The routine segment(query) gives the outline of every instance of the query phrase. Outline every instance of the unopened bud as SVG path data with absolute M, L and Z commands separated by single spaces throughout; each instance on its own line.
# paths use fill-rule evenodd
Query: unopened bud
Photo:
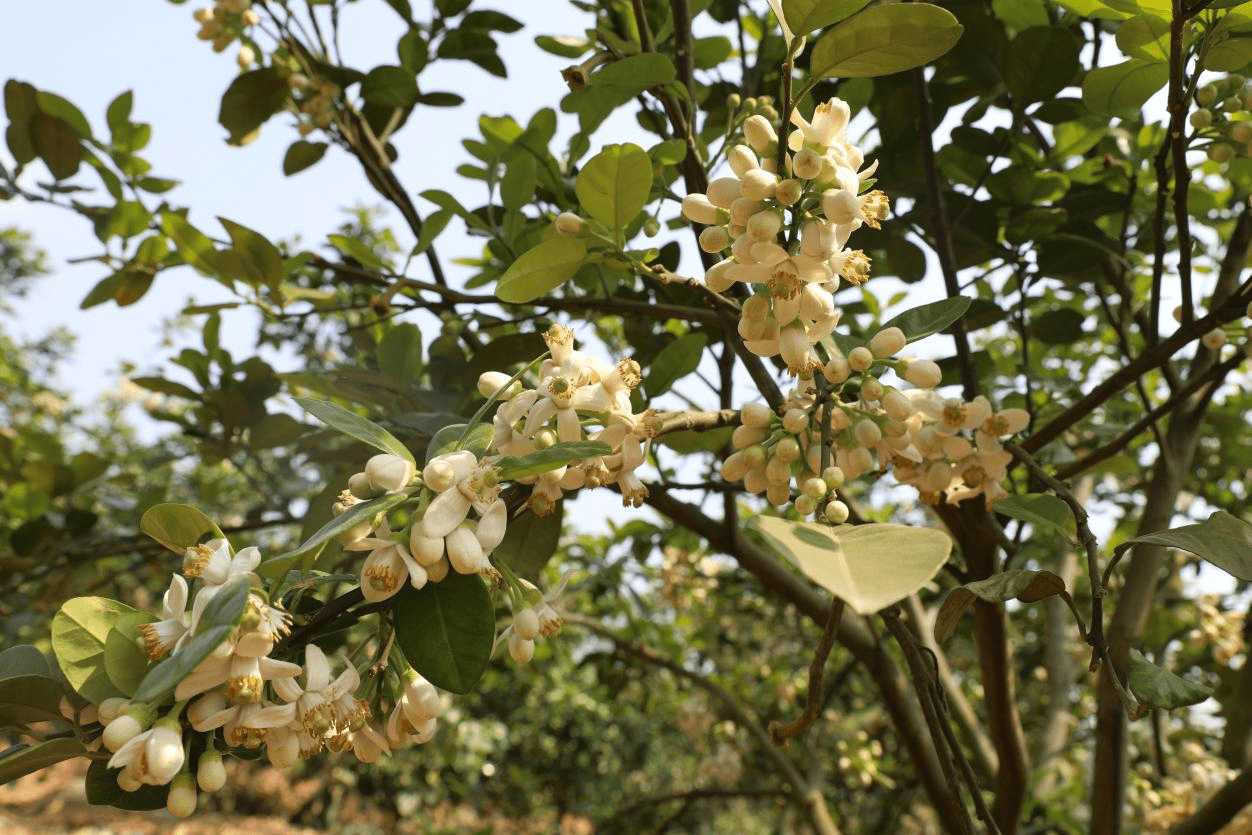
M 575 214 L 567 211 L 559 214 L 555 220 L 554 225 L 558 233 L 563 236 L 574 238 L 581 237 L 585 229 L 586 224 L 582 218 Z

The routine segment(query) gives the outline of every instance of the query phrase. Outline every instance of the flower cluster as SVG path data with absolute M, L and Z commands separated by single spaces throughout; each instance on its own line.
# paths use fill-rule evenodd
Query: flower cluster
M 706 226 L 699 238 L 705 252 L 730 255 L 706 271 L 707 287 L 721 293 L 737 283 L 765 286 L 744 302 L 738 329 L 749 351 L 764 357 L 781 356 L 792 376 L 808 377 L 821 364 L 812 347 L 831 334 L 840 317 L 832 298 L 841 278 L 858 285 L 868 278 L 869 260 L 862 251 L 845 248 L 851 233 L 865 224 L 876 229 L 888 213 L 888 198 L 880 191 L 861 192 L 877 166 L 863 167 L 863 153 L 846 138 L 850 110 L 844 101 L 834 98 L 818 107 L 811 123 L 794 112 L 791 119 L 797 128 L 790 133 L 784 173 L 777 170 L 778 137 L 772 122 L 760 113 L 750 116 L 743 125 L 746 143 L 731 148 L 727 159 L 733 175 L 712 180 L 705 195 L 692 194 L 683 199 L 684 216 Z
M 741 410 L 740 423 L 731 437 L 736 450 L 722 463 L 722 476 L 729 481 L 743 481 L 748 492 L 763 493 L 771 504 L 784 505 L 796 492 L 795 508 L 806 516 L 846 481 L 870 472 L 891 471 L 898 482 L 916 486 L 923 500 L 934 504 L 981 496 L 989 503 L 1007 494 L 1002 485 L 1012 458 L 1002 447 L 999 438 L 1025 429 L 1030 415 L 1020 408 L 994 412 L 987 398 L 979 396 L 969 402 L 945 397 L 932 389 L 941 381 L 938 367 L 932 361 L 892 357 L 905 346 L 904 333 L 889 327 L 845 357 L 838 354 L 821 368 L 826 382 L 835 388 L 828 402 L 820 401 L 816 385 L 801 386 L 784 404 L 781 417 L 763 404 L 748 404 Z M 890 367 L 919 388 L 899 389 L 883 384 L 873 370 Z M 825 519 L 836 524 L 848 519 L 848 507 L 836 499 L 825 504 Z M 823 467 L 821 436 L 824 422 L 830 435 L 829 466 Z M 845 401 L 840 398 L 846 384 L 852 382 L 855 400 Z
M 538 515 L 549 514 L 565 491 L 616 483 L 626 506 L 639 506 L 649 493 L 635 472 L 646 458 L 649 443 L 660 428 L 652 409 L 635 415 L 629 395 L 641 381 L 639 364 L 627 358 L 615 366 L 573 348 L 573 332 L 559 323 L 543 334 L 551 355 L 540 366 L 537 388 L 523 390 L 502 373 L 487 372 L 479 380 L 479 392 L 505 401 L 496 412 L 488 452 L 517 457 L 547 448 L 559 442 L 595 441 L 612 448 L 609 454 L 588 457 L 535 476 L 519 477 L 517 482 L 534 485 L 528 506 Z
M 228 749 L 254 749 L 264 746 L 270 763 L 283 767 L 327 749 L 338 752 L 351 751 L 360 761 L 371 762 L 396 747 L 430 740 L 442 705 L 438 691 L 413 670 L 405 670 L 390 697 L 377 700 L 378 707 L 390 705 L 386 722 L 372 723 L 372 705 L 360 696 L 361 678 L 356 667 L 348 666 L 335 675 L 328 657 L 314 643 L 304 646 L 304 665 L 272 657 L 279 640 L 287 634 L 291 616 L 266 602 L 256 570 L 261 558 L 257 548 L 246 548 L 233 555 L 224 538 L 187 549 L 182 574 L 174 577 L 162 601 L 162 619 L 139 627 L 149 658 L 154 661 L 180 649 L 191 638 L 201 634 L 205 609 L 230 581 L 243 577 L 250 590 L 243 618 L 230 634 L 174 688 L 175 704 L 158 717 L 159 707 L 112 697 L 98 705 L 104 746 L 112 753 L 107 765 L 119 769 L 118 786 L 132 792 L 144 785 L 170 785 L 167 804 L 171 813 L 184 817 L 195 811 L 198 790 L 217 791 L 226 781 L 217 735 Z M 199 585 L 189 610 L 189 580 Z M 195 779 L 191 774 L 192 751 L 197 751 Z
M 237 39 L 242 37 L 247 30 L 257 25 L 260 20 L 256 11 L 251 8 L 251 0 L 216 0 L 214 5 L 198 9 L 193 16 L 200 28 L 196 36 L 201 40 L 210 41 L 215 52 L 222 52 Z M 246 69 L 256 61 L 255 51 L 249 46 L 245 44 L 241 46 L 237 61 L 241 69 Z

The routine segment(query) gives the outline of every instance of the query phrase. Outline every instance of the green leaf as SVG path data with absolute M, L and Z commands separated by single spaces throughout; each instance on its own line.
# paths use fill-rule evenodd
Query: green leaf
M 87 801 L 93 805 L 108 806 L 131 811 L 152 811 L 165 808 L 169 786 L 142 785 L 134 792 L 123 791 L 116 781 L 121 769 L 108 769 L 107 760 L 92 760 L 85 778 L 85 788 Z
M 1115 554 L 1119 557 L 1126 550 L 1137 544 L 1151 544 L 1180 549 L 1193 553 L 1241 580 L 1252 581 L 1252 526 L 1225 511 L 1217 511 L 1204 522 L 1188 525 L 1178 528 L 1135 537 L 1116 547 Z
M 681 455 L 690 455 L 699 452 L 706 452 L 717 453 L 724 449 L 730 442 L 734 427 L 727 426 L 708 430 L 683 430 L 664 433 L 653 442 L 665 445 Z
M 500 469 L 499 476 L 501 480 L 514 480 L 551 471 L 571 462 L 593 457 L 612 454 L 612 448 L 606 444 L 592 441 L 577 441 L 553 444 L 553 446 L 521 456 L 504 456 L 494 464 Z
M 106 122 L 111 132 L 115 134 L 127 128 L 130 124 L 130 118 L 133 106 L 133 91 L 128 90 L 117 96 L 108 106 L 106 112 Z
M 16 676 L 34 675 L 48 677 L 52 675 L 52 670 L 45 655 L 36 646 L 23 644 L 11 647 L 0 652 L 0 679 Z
M 1056 496 L 1045 494 L 1024 494 L 1006 497 L 993 502 L 992 509 L 996 512 L 1032 524 L 1037 528 L 1045 527 L 1059 532 L 1067 537 L 1071 516 L 1070 509 L 1064 501 Z
M 320 161 L 328 147 L 328 143 L 322 142 L 310 142 L 303 140 L 296 140 L 288 149 L 284 156 L 282 167 L 284 175 L 291 176 L 310 167 Z
M 0 727 L 18 727 L 29 723 L 63 719 L 59 709 L 64 692 L 60 681 L 47 675 L 30 674 L 0 677 Z
M 963 316 L 971 303 L 969 297 L 955 296 L 935 302 L 924 304 L 902 312 L 883 324 L 880 328 L 899 327 L 904 333 L 910 343 L 939 332 L 953 324 Z
M 541 516 L 529 511 L 509 520 L 504 538 L 491 555 L 492 560 L 507 566 L 520 576 L 536 580 L 556 552 L 559 544 L 563 526 L 564 504 L 559 499 L 552 513 Z
M 1052 572 L 1017 569 L 997 574 L 985 580 L 968 583 L 953 589 L 945 599 L 938 612 L 934 626 L 934 638 L 937 643 L 942 643 L 950 636 L 963 613 L 978 599 L 994 603 L 1015 599 L 1025 602 L 1034 602 L 1055 595 L 1061 595 L 1070 600 L 1063 579 Z
M 123 615 L 134 614 L 136 610 L 117 601 L 99 597 L 80 597 L 66 601 L 54 617 L 52 624 L 52 649 L 62 672 L 72 688 L 86 700 L 98 704 L 105 699 L 122 694 L 109 681 L 104 663 L 105 642 L 116 621 Z
M 785 19 L 792 32 L 798 37 L 841 21 L 858 12 L 868 4 L 870 0 L 783 0 L 782 7 Z
M 994 15 L 1012 29 L 1020 31 L 1036 26 L 1044 26 L 1050 23 L 1047 7 L 1044 0 L 992 0 L 992 7 Z
M 481 459 L 493 435 L 491 423 L 478 423 L 466 434 L 467 423 L 447 424 L 437 431 L 428 444 L 426 459 L 427 464 L 439 455 L 463 449 L 469 450 Z
M 397 642 L 411 666 L 438 688 L 457 694 L 467 694 L 480 679 L 490 661 L 495 635 L 495 611 L 488 588 L 477 574 L 466 575 L 450 572 L 441 583 L 428 583 L 420 590 L 406 584 L 395 597 L 391 611 Z
M 181 555 L 189 548 L 213 538 L 225 538 L 217 524 L 198 509 L 188 505 L 173 503 L 165 503 L 152 506 L 140 519 L 140 530 L 170 550 Z
M 136 690 L 149 670 L 150 662 L 139 626 L 154 622 L 157 618 L 149 612 L 136 612 L 132 614 L 124 614 L 118 617 L 106 638 L 103 657 L 105 670 L 111 684 L 125 696 L 130 697 Z
M 572 277 L 582 265 L 587 253 L 585 241 L 577 238 L 554 237 L 542 242 L 526 252 L 513 262 L 501 277 L 497 285 L 496 294 L 502 301 L 517 304 L 527 303 L 543 295 Z
M 1127 115 L 1137 112 L 1149 98 L 1168 83 L 1169 69 L 1167 63 L 1132 59 L 1119 64 L 1090 70 L 1083 81 L 1083 101 L 1094 114 Z
M 1020 32 L 1004 52 L 1004 74 L 1006 86 L 1015 99 L 1019 109 L 1030 103 L 1049 100 L 1070 84 L 1081 70 L 1080 57 L 1081 43 L 1068 29 L 1058 26 L 1039 26 Z
M 1132 694 L 1146 707 L 1171 709 L 1202 703 L 1214 693 L 1211 688 L 1190 682 L 1151 663 L 1137 650 L 1132 649 L 1127 660 L 1127 684 Z
M 361 522 L 371 519 L 378 513 L 385 512 L 400 505 L 410 497 L 406 493 L 398 492 L 388 494 L 372 500 L 355 504 L 348 510 L 330 520 L 307 540 L 294 549 L 264 560 L 258 567 L 256 574 L 267 579 L 276 579 L 285 576 L 297 560 L 307 555 L 316 554 L 330 540 L 351 529 Z
M 84 154 L 80 136 L 66 120 L 41 112 L 33 114 L 29 124 L 30 138 L 35 152 L 44 162 L 56 180 L 67 179 L 76 173 L 82 161 Z
M 249 447 L 254 450 L 270 449 L 293 443 L 303 436 L 308 429 L 306 425 L 283 413 L 267 414 L 250 427 L 248 441 Z
M 179 253 L 185 261 L 203 274 L 213 277 L 218 277 L 219 271 L 217 263 L 218 253 L 214 244 L 209 238 L 189 223 L 183 216 L 173 212 L 161 212 L 161 228 L 175 244 Z M 229 287 L 233 287 L 233 281 L 228 278 L 222 281 Z
M 369 103 L 386 107 L 407 108 L 417 103 L 419 93 L 414 73 L 401 67 L 383 65 L 371 70 L 361 84 L 361 95 Z
M 1130 57 L 1150 61 L 1167 61 L 1169 56 L 1170 23 L 1166 20 L 1150 16 L 1131 16 L 1118 27 L 1115 38 L 1117 45 L 1121 51 Z
M 203 610 L 194 636 L 148 672 L 132 696 L 134 701 L 152 704 L 160 704 L 173 694 L 177 686 L 235 630 L 245 612 L 251 587 L 249 576 L 240 575 L 221 585 Z
M 283 258 L 277 247 L 262 235 L 249 228 L 220 216 L 219 221 L 231 238 L 241 271 L 240 278 L 253 285 L 261 284 L 276 291 L 283 278 Z
M 260 126 L 283 107 L 289 96 L 290 89 L 287 82 L 277 66 L 270 66 L 242 73 L 233 80 L 221 99 L 218 122 L 229 131 L 229 142 L 234 145 L 245 144 Z
M 8 513 L 20 520 L 26 521 L 40 518 L 51 506 L 51 498 L 42 490 L 28 482 L 18 482 L 7 489 L 4 495 L 3 506 Z
M 707 343 L 707 334 L 697 332 L 685 334 L 671 342 L 660 350 L 650 365 L 648 373 L 645 377 L 645 387 L 649 398 L 654 398 L 669 390 L 676 381 L 697 369 Z
M 1082 311 L 1071 308 L 1062 307 L 1047 311 L 1030 323 L 1029 331 L 1031 336 L 1046 344 L 1055 345 L 1070 345 L 1083 337 L 1084 332 L 1083 328 L 1086 318 Z
M 580 204 L 586 213 L 615 233 L 620 233 L 642 210 L 650 194 L 652 181 L 652 163 L 646 152 L 638 145 L 626 143 L 605 146 L 601 152 L 587 162 L 577 176 L 576 191 Z
M 417 326 L 411 323 L 401 323 L 389 328 L 377 345 L 376 353 L 379 369 L 382 373 L 398 381 L 406 383 L 416 383 L 423 368 L 421 335 Z
M 6 784 L 28 774 L 36 772 L 60 762 L 86 753 L 86 749 L 80 741 L 74 738 L 58 738 L 30 745 L 23 743 L 7 749 L 0 755 L 0 784 Z
M 873 6 L 842 23 L 821 37 L 813 47 L 810 61 L 812 77 L 875 77 L 899 72 L 927 64 L 948 52 L 960 39 L 963 28 L 952 13 L 935 5 L 924 3 Z
M 1252 38 L 1245 34 L 1214 38 L 1208 49 L 1200 51 L 1200 64 L 1204 69 L 1217 72 L 1235 72 L 1244 68 L 1252 61 Z
M 670 58 L 658 53 L 648 52 L 630 56 L 603 66 L 591 75 L 585 88 L 571 92 L 562 99 L 561 108 L 564 112 L 578 113 L 581 133 L 590 134 L 616 108 L 652 87 L 663 85 L 676 80 L 676 70 Z
M 341 432 L 381 451 L 397 455 L 412 463 L 416 463 L 413 454 L 396 438 L 380 426 L 333 403 L 304 397 L 293 398 L 308 412 L 318 419 Z
M 4 89 L 5 108 L 11 124 L 6 128 L 6 143 L 19 166 L 27 164 L 35 159 L 36 155 L 31 136 L 30 121 L 38 111 L 37 98 L 37 90 L 30 84 L 12 79 L 6 81 Z
M 43 112 L 67 123 L 80 139 L 92 139 L 92 134 L 89 123 L 80 109 L 67 99 L 47 91 L 38 91 L 36 97 L 38 108 Z
M 1016 205 L 1027 206 L 1051 203 L 1063 197 L 1069 186 L 1069 179 L 1064 175 L 1057 172 L 1039 172 L 1026 170 L 1020 167 L 1011 167 L 991 175 L 986 182 L 986 188 L 996 200 Z
M 935 529 L 889 524 L 842 525 L 837 527 L 811 522 L 795 522 L 775 517 L 758 516 L 751 522 L 779 552 L 797 564 L 811 580 L 844 600 L 857 614 L 868 615 L 920 590 L 937 574 L 947 559 L 953 545 L 948 535 Z
M 1172 0 L 1101 0 L 1102 4 L 1128 16 L 1145 15 L 1158 17 L 1168 21 L 1172 16 Z

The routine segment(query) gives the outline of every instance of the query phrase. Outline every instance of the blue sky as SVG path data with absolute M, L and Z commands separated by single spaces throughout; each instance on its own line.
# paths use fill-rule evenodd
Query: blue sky
M 237 72 L 234 45 L 220 55 L 195 37 L 194 3 L 73 3 L 61 1 L 5 4 L 6 48 L 0 52 L 0 79 L 16 78 L 65 97 L 78 105 L 96 129 L 103 130 L 105 107 L 121 91 L 134 90 L 133 118 L 153 125 L 152 141 L 143 154 L 153 165 L 153 175 L 179 179 L 183 185 L 166 195 L 172 203 L 191 206 L 191 221 L 211 235 L 223 235 L 214 217 L 223 216 L 262 232 L 273 240 L 300 237 L 304 246 L 315 246 L 346 217 L 345 208 L 382 203 L 347 155 L 333 147 L 320 164 L 289 179 L 280 172 L 283 153 L 296 136 L 288 117 L 277 117 L 264 127 L 259 140 L 243 149 L 226 146 L 224 129 L 217 123 L 218 100 Z M 0 204 L 0 227 L 14 225 L 34 234 L 36 242 L 49 252 L 54 274 L 38 284 L 5 326 L 18 335 L 34 338 L 61 324 L 76 333 L 79 347 L 73 365 L 63 370 L 63 378 L 86 399 L 117 381 L 120 361 L 128 360 L 149 371 L 163 354 L 161 322 L 193 296 L 200 303 L 230 299 L 224 288 L 185 269 L 163 274 L 140 302 L 126 309 L 110 304 L 79 312 L 78 303 L 107 272 L 100 264 L 68 264 L 67 260 L 97 255 L 102 249 L 84 218 L 62 209 L 10 200 Z M 533 44 L 535 34 L 579 33 L 579 24 L 563 1 L 526 4 L 527 29 L 498 38 L 512 78 L 502 81 L 465 62 L 444 62 L 422 76 L 423 90 L 454 90 L 467 98 L 461 109 L 421 109 L 399 139 L 399 175 L 413 194 L 432 187 L 453 191 L 482 187 L 458 178 L 453 169 L 468 158 L 459 139 L 477 134 L 477 114 L 512 115 L 522 122 L 542 106 L 556 106 L 565 89 L 558 70 L 568 62 L 544 53 Z M 396 61 L 394 43 L 404 29 L 399 17 L 382 2 L 348 4 L 343 15 L 343 46 L 348 62 L 362 69 Z M 477 252 L 453 223 L 443 258 Z M 226 336 L 250 351 L 249 321 L 226 322 Z M 21 181 L 28 189 L 48 178 L 41 163 L 34 162 Z M 99 185 L 85 165 L 76 182 Z M 413 4 L 419 20 L 430 6 L 419 0 Z M 13 167 L 6 147 L 0 147 L 0 160 Z M 519 14 L 514 3 L 500 2 L 498 8 Z

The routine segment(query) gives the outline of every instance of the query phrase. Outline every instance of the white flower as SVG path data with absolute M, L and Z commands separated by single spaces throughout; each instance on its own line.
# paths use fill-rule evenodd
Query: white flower
M 176 720 L 161 720 L 156 726 L 133 737 L 116 751 L 108 761 L 109 768 L 124 768 L 132 778 L 149 785 L 166 785 L 182 770 L 185 755 L 180 731 Z
M 310 644 L 305 649 L 304 679 L 305 683 L 302 688 L 293 678 L 274 680 L 274 689 L 284 701 L 296 704 L 298 719 L 305 732 L 311 737 L 324 739 L 346 729 L 346 718 L 339 715 L 339 704 L 344 697 L 354 693 L 361 682 L 355 667 L 348 665 L 340 675 L 332 681 L 330 665 L 324 653 L 316 645 Z
M 190 618 L 186 610 L 188 598 L 188 586 L 183 576 L 175 574 L 163 598 L 162 609 L 163 619 L 153 623 L 140 625 L 139 629 L 144 638 L 145 648 L 150 659 L 155 661 L 176 647 L 188 633 L 190 626 Z
M 388 523 L 384 519 L 378 529 L 377 536 L 364 538 L 345 546 L 345 550 L 371 550 L 361 569 L 361 590 L 367 601 L 376 602 L 393 597 L 404 582 L 409 579 L 414 588 L 423 588 L 427 579 L 427 572 L 414 558 L 405 544 L 392 540 Z

